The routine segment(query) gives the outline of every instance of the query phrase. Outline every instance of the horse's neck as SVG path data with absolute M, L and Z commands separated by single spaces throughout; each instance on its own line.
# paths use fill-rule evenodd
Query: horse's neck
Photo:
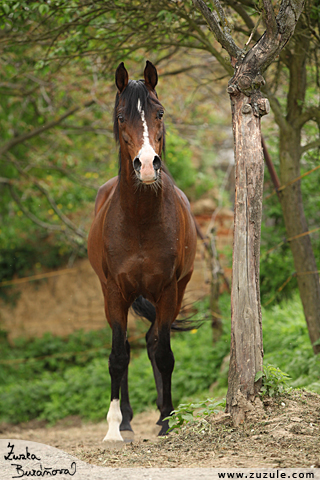
M 119 184 L 120 198 L 120 204 L 124 212 L 135 221 L 139 218 L 146 221 L 150 218 L 155 216 L 161 210 L 163 194 L 161 184 L 156 189 L 151 185 L 139 185 L 134 176 L 135 175 L 133 169 L 128 171 L 122 168 L 120 174 Z

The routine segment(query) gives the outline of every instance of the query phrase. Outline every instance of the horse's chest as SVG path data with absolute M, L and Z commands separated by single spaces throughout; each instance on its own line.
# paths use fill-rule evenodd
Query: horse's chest
M 164 242 L 157 233 L 146 235 L 140 235 L 136 232 L 132 232 L 120 237 L 123 239 L 120 242 L 119 237 L 110 238 L 106 249 L 107 261 L 109 273 L 119 286 L 126 297 L 132 295 L 140 295 L 157 297 L 166 285 L 170 283 L 175 273 L 176 267 L 177 254 L 175 246 L 173 242 Z

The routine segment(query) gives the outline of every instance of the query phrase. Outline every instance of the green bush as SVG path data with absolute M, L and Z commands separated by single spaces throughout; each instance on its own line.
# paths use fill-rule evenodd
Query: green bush
M 289 375 L 281 371 L 278 367 L 274 367 L 273 365 L 268 364 L 263 366 L 263 370 L 258 372 L 255 377 L 255 382 L 262 378 L 262 386 L 259 393 L 261 397 L 268 396 L 273 397 L 281 394 L 285 392 L 288 386 Z
M 186 193 L 190 199 L 198 198 L 213 187 L 214 183 L 212 176 L 208 175 L 207 171 L 199 171 L 194 165 L 192 159 L 192 151 L 189 147 L 188 142 L 172 131 L 171 130 L 166 139 L 166 147 L 165 162 L 178 187 Z

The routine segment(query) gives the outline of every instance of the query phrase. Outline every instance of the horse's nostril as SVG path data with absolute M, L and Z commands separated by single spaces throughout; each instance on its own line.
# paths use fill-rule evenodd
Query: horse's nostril
M 155 156 L 153 162 L 153 163 L 154 168 L 156 171 L 160 169 L 161 165 L 161 160 L 159 156 Z
M 139 158 L 137 157 L 136 157 L 133 162 L 133 166 L 136 171 L 139 172 L 141 169 L 141 162 Z

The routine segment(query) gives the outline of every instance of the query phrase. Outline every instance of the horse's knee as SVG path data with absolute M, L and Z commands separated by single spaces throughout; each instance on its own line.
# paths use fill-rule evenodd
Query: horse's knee
M 128 354 L 124 351 L 122 352 L 111 352 L 110 356 L 109 357 L 109 370 L 111 377 L 118 377 L 122 378 L 123 375 L 129 363 L 129 358 Z

